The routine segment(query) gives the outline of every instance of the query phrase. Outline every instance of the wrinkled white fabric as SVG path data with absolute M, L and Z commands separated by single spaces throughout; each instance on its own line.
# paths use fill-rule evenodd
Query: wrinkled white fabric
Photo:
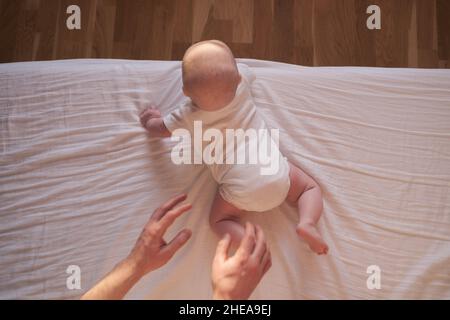
M 156 104 L 164 115 L 172 111 L 183 101 L 179 62 L 108 60 L 68 60 L 64 61 L 0 64 L 0 298 L 77 298 L 126 256 L 153 210 L 169 197 L 187 191 L 194 207 L 168 230 L 167 241 L 184 226 L 193 229 L 193 237 L 166 266 L 142 279 L 126 297 L 148 299 L 186 299 L 211 297 L 210 270 L 217 239 L 208 226 L 208 214 L 217 184 L 203 165 L 176 166 L 169 160 L 174 141 L 149 138 L 139 122 L 138 113 L 151 103 Z M 280 128 L 280 151 L 291 161 L 314 177 L 323 189 L 325 209 L 318 226 L 330 249 L 328 256 L 317 256 L 295 235 L 296 209 L 284 204 L 267 214 L 248 214 L 244 218 L 262 225 L 272 252 L 273 266 L 251 297 L 255 299 L 356 298 L 450 298 L 450 70 L 360 68 L 311 68 L 254 60 L 242 60 L 257 76 L 251 87 L 258 112 L 269 128 Z M 78 265 L 81 270 L 81 290 L 69 290 L 66 286 L 68 265 Z M 381 271 L 381 289 L 367 289 L 367 267 L 377 264 Z

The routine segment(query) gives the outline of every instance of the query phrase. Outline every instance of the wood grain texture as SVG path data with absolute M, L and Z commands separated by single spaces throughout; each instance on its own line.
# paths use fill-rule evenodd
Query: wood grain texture
M 227 42 L 237 57 L 253 58 L 313 66 L 362 66 L 448 68 L 450 64 L 450 0 L 215 0 L 0 0 L 0 62 L 26 61 L 77 58 L 102 58 L 179 60 L 191 44 L 204 39 L 219 39 Z M 66 8 L 73 3 L 81 7 L 81 30 L 67 30 L 66 25 Z M 374 3 L 381 8 L 381 30 L 368 30 L 366 26 L 366 8 Z

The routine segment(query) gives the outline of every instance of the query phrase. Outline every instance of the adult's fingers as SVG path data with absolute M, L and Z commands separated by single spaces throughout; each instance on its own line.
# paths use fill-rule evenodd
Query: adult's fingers
M 159 229 L 159 233 L 162 237 L 166 231 L 180 215 L 189 210 L 192 208 L 192 204 L 185 204 L 169 211 L 161 218 L 159 222 L 158 221 L 159 226 L 158 231 Z
M 245 233 L 243 238 L 236 252 L 236 254 L 242 257 L 247 257 L 253 252 L 255 244 L 255 228 L 252 224 L 247 222 L 245 226 Z
M 271 263 L 271 254 L 269 249 L 267 249 L 264 254 L 260 261 L 260 265 L 263 271 L 264 272 L 265 272 L 264 270 L 267 266 L 268 263 Z
M 269 256 L 266 263 L 265 263 L 262 271 L 262 275 L 263 275 L 271 268 L 272 264 L 271 257 L 270 258 L 270 254 L 269 252 Z
M 192 234 L 192 232 L 188 229 L 184 229 L 181 231 L 166 245 L 164 247 L 161 251 L 162 254 L 166 254 L 170 257 L 171 257 L 188 241 Z
M 151 218 L 153 220 L 159 220 L 170 210 L 178 204 L 183 201 L 186 200 L 187 196 L 186 194 L 180 194 L 170 199 L 155 211 Z
M 231 236 L 228 234 L 226 234 L 219 242 L 217 246 L 215 255 L 214 260 L 218 259 L 220 261 L 225 261 L 228 257 L 228 252 L 230 247 L 231 241 Z
M 264 256 L 266 252 L 267 245 L 266 244 L 264 235 L 263 231 L 260 226 L 256 225 L 256 239 L 255 248 L 252 254 L 252 255 L 256 261 L 260 262 Z

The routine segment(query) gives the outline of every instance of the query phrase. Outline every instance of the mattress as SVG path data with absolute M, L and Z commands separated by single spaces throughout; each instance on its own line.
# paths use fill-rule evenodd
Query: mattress
M 154 102 L 164 115 L 173 110 L 185 99 L 181 91 L 180 62 L 109 60 L 67 60 L 61 61 L 0 64 L 0 299 L 77 299 L 128 254 L 145 223 L 155 208 L 173 195 L 186 191 L 193 210 L 179 219 L 168 232 L 168 239 L 184 226 L 193 229 L 193 237 L 166 266 L 144 277 L 127 295 L 127 299 L 207 299 L 211 298 L 210 271 L 217 239 L 208 225 L 208 212 L 217 187 L 207 168 L 202 165 L 175 165 L 169 160 L 174 141 L 149 137 L 138 121 L 139 112 Z M 257 299 L 405 299 L 450 298 L 450 71 L 444 70 L 341 67 L 304 67 L 265 61 L 241 59 L 256 77 L 251 89 L 257 108 L 269 127 L 280 129 L 280 149 L 287 158 L 315 178 L 322 188 L 324 196 L 324 212 L 318 227 L 330 248 L 328 256 L 316 256 L 296 234 L 294 228 L 298 218 L 295 208 L 285 204 L 268 212 L 244 215 L 244 219 L 262 225 L 272 252 L 273 266 L 250 298 Z M 67 287 L 68 269 L 72 264 L 80 268 L 81 289 Z M 379 287 L 370 286 L 373 276 L 377 277 Z

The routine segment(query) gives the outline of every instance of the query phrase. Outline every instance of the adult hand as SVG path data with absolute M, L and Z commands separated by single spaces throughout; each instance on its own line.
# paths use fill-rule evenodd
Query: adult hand
M 240 300 L 247 299 L 259 283 L 261 279 L 271 266 L 271 257 L 269 249 L 267 247 L 262 229 L 258 226 L 247 223 L 245 227 L 245 235 L 233 256 L 229 257 L 228 252 L 230 248 L 231 239 L 228 234 L 219 242 L 213 263 L 212 270 L 213 299 L 225 299 Z
M 82 299 L 122 299 L 125 295 L 145 274 L 162 266 L 168 262 L 171 258 L 187 241 L 191 235 L 191 231 L 186 229 L 181 231 L 168 243 L 163 239 L 164 234 L 170 225 L 183 213 L 191 209 L 191 205 L 187 203 L 175 209 L 175 206 L 186 199 L 187 195 L 181 195 L 171 199 L 155 211 L 144 228 L 129 256 L 118 264 L 115 268 L 98 283 L 86 293 L 82 297 Z
M 163 238 L 166 231 L 180 215 L 192 208 L 192 204 L 187 204 L 174 208 L 178 204 L 186 199 L 187 195 L 180 195 L 171 199 L 155 211 L 144 228 L 130 254 L 126 260 L 133 265 L 138 273 L 143 275 L 160 267 L 167 263 L 172 257 L 187 241 L 191 235 L 191 231 L 187 229 L 180 231 L 168 244 Z

